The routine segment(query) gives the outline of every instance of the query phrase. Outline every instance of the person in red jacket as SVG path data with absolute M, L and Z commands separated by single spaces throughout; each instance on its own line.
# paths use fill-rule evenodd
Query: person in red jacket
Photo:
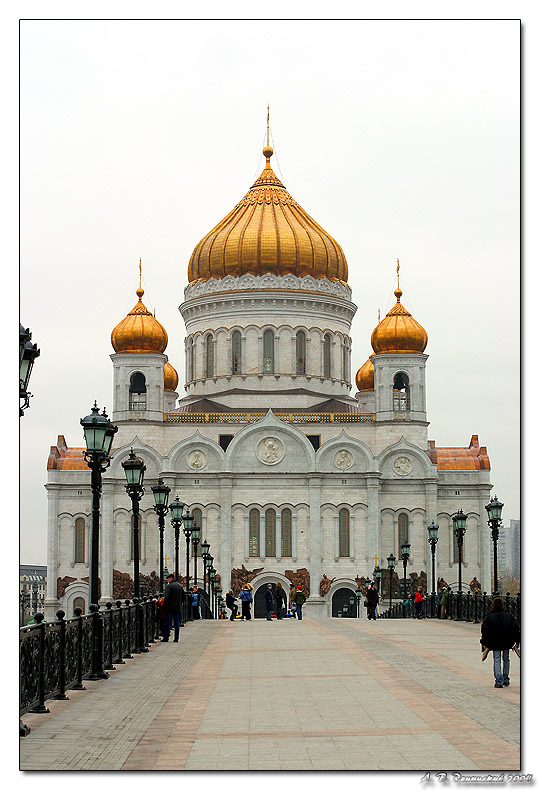
M 420 585 L 417 589 L 414 600 L 415 612 L 416 619 L 420 619 L 424 616 L 423 613 L 423 606 L 424 598 L 422 588 Z

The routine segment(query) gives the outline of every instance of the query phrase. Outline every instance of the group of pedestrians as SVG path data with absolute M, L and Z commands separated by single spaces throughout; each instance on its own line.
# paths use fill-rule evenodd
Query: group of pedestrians
M 267 584 L 264 594 L 267 621 L 271 621 L 274 613 L 276 619 L 281 620 L 290 613 L 293 617 L 302 620 L 302 607 L 307 597 L 301 585 L 296 586 L 291 584 L 288 596 L 282 585 L 279 581 L 274 592 L 273 584 Z M 252 620 L 251 607 L 253 600 L 253 587 L 249 584 L 244 584 L 238 597 L 241 602 L 241 620 Z M 230 612 L 229 620 L 233 621 L 237 619 L 238 611 L 237 601 L 231 588 L 226 595 L 226 606 Z
M 156 602 L 160 618 L 162 637 L 163 642 L 169 642 L 171 632 L 174 625 L 174 642 L 179 642 L 179 632 L 181 625 L 181 615 L 183 607 L 187 599 L 188 609 L 193 619 L 201 619 L 201 595 L 196 584 L 186 592 L 184 588 L 175 578 L 174 574 L 167 575 L 167 584 L 163 596 Z

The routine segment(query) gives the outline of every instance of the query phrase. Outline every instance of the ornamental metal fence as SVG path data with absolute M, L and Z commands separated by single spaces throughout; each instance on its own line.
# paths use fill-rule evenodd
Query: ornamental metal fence
M 447 606 L 443 612 L 437 604 L 437 593 L 429 593 L 424 599 L 422 610 L 422 617 L 429 618 L 439 618 L 476 623 L 481 623 L 483 619 L 492 609 L 492 603 L 495 596 L 486 593 L 480 594 L 473 594 L 469 589 L 468 593 L 449 591 Z M 414 603 L 400 600 L 380 614 L 380 618 L 414 618 L 416 614 Z M 521 624 L 521 597 L 519 592 L 514 597 L 507 593 L 503 598 L 505 610 L 510 612 Z

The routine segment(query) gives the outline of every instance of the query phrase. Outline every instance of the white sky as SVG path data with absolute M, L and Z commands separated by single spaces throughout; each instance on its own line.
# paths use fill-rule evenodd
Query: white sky
M 38 16 L 74 16 L 73 3 L 28 1 L 21 29 L 20 82 L 20 318 L 42 350 L 31 379 L 32 404 L 20 424 L 20 562 L 46 563 L 46 460 L 59 433 L 74 447 L 84 443 L 79 421 L 96 398 L 112 412 L 111 331 L 136 301 L 139 256 L 143 258 L 144 301 L 168 330 L 168 356 L 183 380 L 183 324 L 179 312 L 190 253 L 201 237 L 243 197 L 260 169 L 268 101 L 275 154 L 272 164 L 295 199 L 341 244 L 348 260 L 353 299 L 359 308 L 352 327 L 354 371 L 367 359 L 378 307 L 383 315 L 394 304 L 395 260 L 400 257 L 403 301 L 429 333 L 427 372 L 429 433 L 438 445 L 466 446 L 475 432 L 491 457 L 493 491 L 505 502 L 504 521 L 520 517 L 520 224 L 520 29 L 517 21 L 151 21 L 39 21 Z M 2 195 L 10 270 L 18 252 L 17 159 L 18 65 L 16 4 L 7 4 L 3 36 L 10 44 L 1 48 L 8 140 L 3 152 L 9 190 Z M 537 77 L 538 70 L 536 3 L 493 1 L 488 11 L 497 17 L 523 17 L 523 53 L 527 173 L 537 170 Z M 260 11 L 251 3 L 229 3 L 230 15 L 328 14 L 328 3 L 276 4 Z M 484 3 L 456 1 L 453 5 L 408 2 L 409 16 L 478 16 L 487 10 Z M 336 3 L 336 15 L 376 16 L 369 3 Z M 96 1 L 91 15 L 125 16 L 123 3 Z M 538 220 L 526 200 L 524 222 L 526 249 L 530 251 Z M 535 280 L 531 272 L 524 295 L 534 316 Z M 156 3 L 163 18 L 178 15 L 177 3 Z M 388 1 L 383 7 L 386 16 L 403 16 L 402 4 Z M 148 16 L 148 4 L 134 1 L 128 10 L 137 17 Z M 12 324 L 16 309 L 7 286 L 3 298 Z M 536 189 L 539 173 L 523 180 L 527 196 Z M 74 13 L 90 16 L 83 2 Z

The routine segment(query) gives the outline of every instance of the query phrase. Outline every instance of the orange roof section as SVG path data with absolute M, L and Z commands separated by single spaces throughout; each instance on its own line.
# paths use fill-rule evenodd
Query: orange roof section
M 84 458 L 85 448 L 68 448 L 65 439 L 63 435 L 58 435 L 57 446 L 51 446 L 47 464 L 47 470 L 51 470 L 55 469 L 62 470 L 88 470 L 89 468 Z
M 480 447 L 478 437 L 478 435 L 472 435 L 468 448 L 462 447 L 435 447 L 435 441 L 429 441 L 429 446 L 428 453 L 433 463 L 436 463 L 438 469 L 444 471 L 491 470 L 490 462 L 486 447 Z

